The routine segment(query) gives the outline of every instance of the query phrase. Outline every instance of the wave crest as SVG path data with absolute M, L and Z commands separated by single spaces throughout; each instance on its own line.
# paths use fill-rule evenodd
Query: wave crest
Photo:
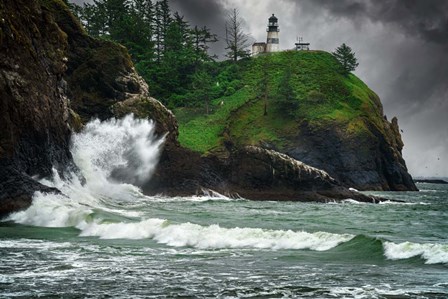
M 387 258 L 393 260 L 407 259 L 419 256 L 426 260 L 425 264 L 441 264 L 448 263 L 448 244 L 433 244 L 429 243 L 423 244 L 409 242 L 405 242 L 397 244 L 392 242 L 384 242 L 384 253 Z

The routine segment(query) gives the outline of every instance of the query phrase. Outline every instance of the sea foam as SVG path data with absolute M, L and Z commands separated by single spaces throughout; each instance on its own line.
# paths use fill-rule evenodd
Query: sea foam
M 224 228 L 217 225 L 203 226 L 191 223 L 173 224 L 166 220 L 160 219 L 149 219 L 136 223 L 112 223 L 104 224 L 92 223 L 82 228 L 81 236 L 96 236 L 105 239 L 114 239 L 118 238 L 131 239 L 152 239 L 159 243 L 177 247 L 186 246 L 204 249 L 241 248 L 272 249 L 274 250 L 283 249 L 307 249 L 319 251 L 323 251 L 328 250 L 344 242 L 351 240 L 355 236 L 347 234 L 335 234 L 324 232 L 320 232 L 310 233 L 302 231 L 280 230 L 266 230 L 258 228 Z
M 441 264 L 448 263 L 448 244 L 436 244 L 428 243 L 424 244 L 408 242 L 405 242 L 397 244 L 392 242 L 384 242 L 384 253 L 387 258 L 393 260 L 407 259 L 419 256 L 424 259 L 426 264 Z
M 188 246 L 203 249 L 244 248 L 265 249 L 277 250 L 282 249 L 306 249 L 320 251 L 328 250 L 344 242 L 351 240 L 355 236 L 348 234 L 336 234 L 325 232 L 317 232 L 311 233 L 303 231 L 281 230 L 269 230 L 258 228 L 224 228 L 217 224 L 205 226 L 192 223 L 173 223 L 165 219 L 151 218 L 138 221 L 112 222 L 95 215 L 94 209 L 108 210 L 119 215 L 128 216 L 126 210 L 111 210 L 102 206 L 100 202 L 75 201 L 61 195 L 47 194 L 37 194 L 30 209 L 12 214 L 8 219 L 22 224 L 47 227 L 75 227 L 80 230 L 80 236 L 98 237 L 102 239 L 151 239 L 161 244 L 176 247 Z

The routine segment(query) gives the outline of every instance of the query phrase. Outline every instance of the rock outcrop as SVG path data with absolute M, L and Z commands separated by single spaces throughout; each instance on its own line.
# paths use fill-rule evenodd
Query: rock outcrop
M 160 165 L 161 169 L 144 188 L 146 194 L 164 194 L 170 196 L 186 196 L 194 194 L 201 195 L 207 190 L 213 190 L 231 197 L 241 197 L 256 200 L 275 200 L 333 202 L 348 199 L 353 199 L 361 202 L 378 203 L 384 199 L 364 195 L 358 192 L 350 191 L 324 171 L 311 167 L 284 154 L 254 146 L 247 146 L 230 153 L 229 157 L 221 158 L 214 155 L 202 157 L 196 153 L 180 148 L 176 154 L 171 156 Z
M 365 132 L 361 134 L 349 134 L 345 125 L 334 124 L 324 128 L 311 126 L 305 122 L 301 125 L 298 136 L 285 150 L 288 155 L 315 167 L 325 170 L 348 187 L 353 187 L 360 190 L 399 191 L 413 191 L 417 190 L 412 178 L 408 172 L 402 154 L 403 144 L 399 130 L 397 119 L 393 118 L 391 123 L 385 119 L 378 125 L 364 119 Z
M 58 27 L 51 12 L 41 6 L 38 0 L 5 0 L 0 2 L 0 170 L 0 215 L 28 205 L 35 190 L 50 191 L 47 187 L 43 186 L 35 181 L 31 176 L 49 176 L 52 172 L 52 167 L 60 168 L 65 167 L 72 161 L 68 146 L 71 132 L 68 124 L 69 112 L 63 77 L 66 67 L 67 35 Z
M 248 146 L 239 150 L 232 156 L 230 165 L 231 173 L 230 179 L 234 190 L 245 197 L 263 200 L 272 200 L 272 198 L 279 200 L 312 201 L 321 201 L 325 202 L 337 200 L 348 199 L 348 198 L 366 202 L 377 202 L 377 199 L 353 192 L 344 187 L 326 172 L 303 163 L 292 158 L 287 155 L 253 146 Z

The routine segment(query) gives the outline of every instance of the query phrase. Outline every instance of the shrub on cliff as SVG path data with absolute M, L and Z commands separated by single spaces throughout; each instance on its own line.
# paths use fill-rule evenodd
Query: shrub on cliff
M 341 70 L 342 74 L 346 75 L 346 76 L 356 69 L 357 68 L 359 64 L 356 57 L 355 58 L 355 54 L 350 47 L 344 43 L 339 47 L 337 48 L 335 52 L 333 52 L 333 56 L 338 60 L 341 65 Z

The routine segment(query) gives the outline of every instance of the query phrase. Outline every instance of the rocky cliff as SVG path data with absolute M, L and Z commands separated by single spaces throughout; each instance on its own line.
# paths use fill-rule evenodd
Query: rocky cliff
M 166 152 L 166 159 L 160 163 L 158 172 L 143 188 L 144 192 L 151 195 L 162 194 L 169 196 L 179 196 L 202 195 L 212 190 L 233 198 L 241 197 L 254 200 L 272 200 L 333 202 L 348 199 L 352 199 L 362 202 L 377 203 L 385 199 L 364 195 L 358 192 L 352 192 L 324 171 L 311 167 L 284 154 L 254 146 L 246 146 L 233 151 L 224 157 L 215 155 L 201 156 L 199 154 L 180 147 Z
M 35 191 L 54 192 L 58 190 L 42 186 L 36 179 L 51 175 L 53 167 L 61 172 L 68 168 L 75 169 L 69 149 L 70 134 L 74 130 L 80 130 L 85 122 L 94 117 L 102 119 L 133 113 L 139 117 L 149 117 L 156 121 L 157 134 L 166 136 L 166 141 L 159 165 L 153 179 L 142 186 L 146 194 L 164 193 L 174 195 L 193 195 L 205 187 L 225 193 L 241 195 L 251 199 L 326 200 L 352 198 L 370 202 L 375 199 L 348 191 L 326 173 L 310 167 L 281 154 L 256 147 L 235 148 L 223 155 L 204 156 L 180 146 L 177 140 L 178 135 L 177 122 L 173 114 L 159 102 L 149 96 L 147 84 L 136 74 L 126 49 L 112 42 L 95 40 L 87 35 L 62 0 L 4 0 L 0 4 L 0 128 L 0 215 L 28 207 Z
M 53 166 L 60 169 L 71 163 L 71 157 L 68 147 L 71 132 L 68 124 L 69 112 L 63 77 L 66 67 L 67 36 L 56 24 L 53 15 L 35 0 L 6 0 L 0 2 L 0 194 L 0 214 L 29 205 L 34 191 L 39 190 L 49 191 L 49 189 L 36 182 L 32 177 L 39 177 L 51 175 Z
M 397 119 L 393 118 L 392 123 L 384 120 L 379 128 L 374 124 L 365 119 L 361 120 L 366 129 L 362 134 L 351 134 L 345 124 L 340 124 L 332 122 L 327 123 L 327 127 L 314 127 L 307 122 L 301 123 L 300 128 L 296 137 L 291 144 L 285 147 L 285 151 L 292 157 L 319 168 L 324 169 L 348 186 L 363 190 L 377 190 L 412 191 L 417 190 L 412 178 L 407 171 L 406 165 L 402 155 L 403 144 L 398 127 Z
M 71 101 L 70 107 L 80 117 L 75 117 L 75 126 L 80 126 L 95 117 L 103 120 L 113 117 L 121 117 L 129 113 L 133 113 L 137 116 L 143 118 L 147 117 L 156 120 L 158 135 L 164 135 L 169 132 L 167 139 L 171 142 L 176 142 L 178 133 L 177 122 L 173 114 L 158 101 L 150 97 L 147 84 L 136 72 L 126 48 L 114 42 L 96 39 L 88 36 L 78 21 L 68 9 L 65 4 L 58 0 L 45 1 L 41 0 L 44 7 L 52 13 L 58 26 L 67 36 L 67 69 L 63 76 L 67 83 L 67 94 Z

